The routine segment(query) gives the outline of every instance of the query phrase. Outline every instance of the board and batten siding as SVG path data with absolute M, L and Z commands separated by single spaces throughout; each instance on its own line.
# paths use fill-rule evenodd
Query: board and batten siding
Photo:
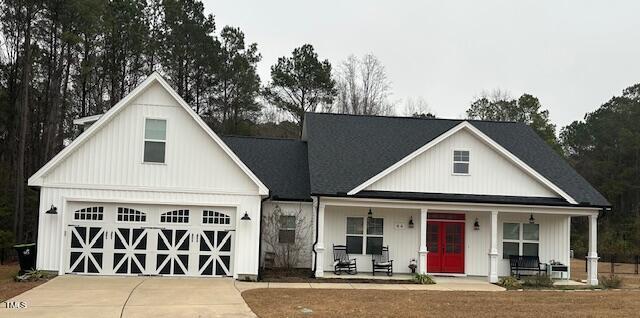
M 570 264 L 569 254 L 570 256 L 570 217 L 566 215 L 538 214 L 534 213 L 535 223 L 539 225 L 539 254 L 540 262 L 547 263 L 552 260 L 558 261 L 564 264 Z M 499 276 L 507 276 L 510 274 L 509 259 L 503 259 L 503 223 L 528 223 L 529 214 L 515 213 L 499 213 L 498 218 L 498 272 Z
M 261 196 L 255 195 L 206 194 L 182 192 L 139 191 L 127 191 L 111 190 L 58 188 L 42 187 L 40 194 L 40 206 L 37 262 L 36 267 L 42 270 L 59 271 L 62 257 L 67 257 L 62 251 L 63 235 L 67 228 L 64 220 L 66 213 L 72 213 L 66 210 L 65 200 L 78 199 L 88 202 L 115 202 L 143 204 L 182 206 L 206 206 L 213 207 L 217 205 L 236 206 L 235 220 L 236 228 L 234 259 L 235 257 L 234 275 L 257 275 L 258 269 L 259 218 L 260 212 Z M 52 205 L 58 207 L 58 215 L 43 213 Z M 240 220 L 246 211 L 250 217 L 251 221 Z
M 281 202 L 267 201 L 263 203 L 263 220 L 271 215 L 276 208 L 276 206 L 279 206 L 283 215 L 292 215 L 302 217 L 300 224 L 301 228 L 297 228 L 296 231 L 301 231 L 300 234 L 304 234 L 304 238 L 300 245 L 301 247 L 299 261 L 295 266 L 299 268 L 312 268 L 313 258 L 312 250 L 315 237 L 315 214 L 313 210 L 313 204 L 310 202 Z M 273 252 L 269 245 L 265 242 L 263 234 L 262 251 L 262 258 L 266 252 Z M 263 233 L 270 230 L 265 222 L 263 225 Z M 273 230 L 277 231 L 279 228 Z
M 373 218 L 384 218 L 383 231 L 383 246 L 389 246 L 389 251 L 390 259 L 394 259 L 394 272 L 399 273 L 410 273 L 408 266 L 411 259 L 418 260 L 420 226 L 419 228 L 420 210 L 378 208 L 372 208 Z M 366 227 L 366 221 L 368 208 L 360 207 L 326 206 L 325 211 L 325 240 L 324 245 L 325 249 L 324 266 L 324 271 L 333 271 L 333 245 L 346 245 L 346 221 L 347 217 L 363 217 L 365 220 L 364 226 Z M 371 255 L 361 254 L 355 255 L 350 253 L 350 257 L 357 258 L 357 271 L 370 272 L 372 267 L 371 259 Z M 408 228 L 408 222 L 412 216 L 414 223 L 414 228 Z M 396 228 L 396 224 L 403 224 L 405 228 L 401 229 Z
M 44 177 L 44 185 L 53 186 L 96 185 L 102 188 L 109 187 L 125 187 L 143 190 L 151 188 L 169 191 L 176 189 L 208 192 L 249 194 L 258 192 L 258 187 L 223 150 L 193 119 L 159 83 L 154 83 L 127 105 L 113 118 Z M 144 135 L 145 118 L 166 119 L 167 123 L 166 138 L 166 159 L 164 164 L 143 163 Z
M 390 258 L 394 260 L 394 273 L 409 273 L 409 260 L 418 258 L 420 231 L 425 228 L 420 226 L 420 211 L 411 209 L 400 209 L 372 208 L 374 218 L 384 218 L 384 227 L 383 244 L 389 246 L 390 252 Z M 490 212 L 470 211 L 431 211 L 445 213 L 465 213 L 465 274 L 471 276 L 488 276 L 489 267 L 490 233 Z M 541 262 L 556 260 L 565 264 L 569 264 L 569 227 L 570 219 L 568 215 L 534 214 L 536 223 L 540 225 L 539 253 Z M 346 218 L 351 216 L 367 218 L 368 208 L 354 207 L 326 206 L 325 211 L 325 259 L 324 270 L 328 272 L 333 271 L 333 264 L 332 245 L 346 245 Z M 498 241 L 499 263 L 498 272 L 499 276 L 509 276 L 509 261 L 502 259 L 502 226 L 503 222 L 528 223 L 530 214 L 499 212 L 498 217 Z M 371 271 L 371 255 L 349 255 L 357 259 L 358 271 L 367 272 Z M 410 217 L 413 217 L 415 226 L 411 230 L 407 226 Z M 474 230 L 474 223 L 477 217 L 480 226 L 478 230 Z M 400 223 L 405 224 L 405 229 L 397 229 L 395 225 Z
M 557 197 L 559 196 L 538 181 L 465 129 L 462 129 L 411 160 L 366 188 L 366 190 L 385 191 L 467 194 L 545 197 Z M 470 156 L 469 175 L 453 175 L 453 150 L 469 150 Z

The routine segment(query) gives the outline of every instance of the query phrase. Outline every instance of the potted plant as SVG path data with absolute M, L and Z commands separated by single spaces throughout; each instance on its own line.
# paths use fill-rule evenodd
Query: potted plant
M 411 273 L 414 274 L 415 274 L 417 266 L 416 260 L 415 259 L 411 259 L 410 262 L 409 266 L 407 266 L 411 269 Z

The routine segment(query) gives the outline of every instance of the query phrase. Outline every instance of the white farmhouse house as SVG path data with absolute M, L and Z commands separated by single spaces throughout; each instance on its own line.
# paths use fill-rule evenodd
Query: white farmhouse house
M 558 261 L 569 265 L 571 217 L 589 217 L 588 283 L 597 285 L 597 213 L 610 204 L 527 126 L 517 123 L 307 113 L 301 140 L 217 136 L 157 73 L 153 74 L 98 120 L 29 179 L 29 185 L 40 189 L 37 269 L 68 273 L 108 275 L 164 275 L 257 277 L 262 253 L 268 250 L 261 241 L 263 218 L 278 206 L 288 218 L 280 226 L 282 241 L 295 239 L 295 216 L 303 216 L 312 230 L 302 240 L 304 252 L 299 265 L 312 268 L 317 278 L 334 269 L 333 245 L 345 246 L 360 272 L 371 271 L 371 254 L 387 246 L 396 273 L 410 272 L 409 262 L 416 261 L 419 273 L 484 276 L 492 283 L 509 273 L 509 255 L 537 256 L 541 262 Z

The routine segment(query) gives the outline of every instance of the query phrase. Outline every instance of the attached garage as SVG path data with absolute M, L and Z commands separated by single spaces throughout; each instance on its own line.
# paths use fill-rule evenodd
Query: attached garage
M 157 205 L 141 205 L 122 203 L 70 202 L 68 208 L 71 213 L 67 213 L 64 268 L 66 273 L 122 275 L 212 276 L 210 277 L 232 276 L 235 226 L 235 209 L 228 207 L 185 206 Z
M 158 74 L 154 73 L 91 126 L 29 179 L 29 185 L 40 189 L 37 268 L 62 274 L 101 275 L 146 275 L 253 278 L 258 274 L 260 215 L 261 200 L 269 195 L 269 189 L 201 119 Z

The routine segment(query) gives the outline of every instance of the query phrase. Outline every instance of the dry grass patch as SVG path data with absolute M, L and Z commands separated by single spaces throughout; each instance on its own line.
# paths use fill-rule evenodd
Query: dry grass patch
M 467 317 L 471 315 L 475 318 L 482 317 L 555 317 L 562 316 L 583 317 L 587 316 L 637 317 L 640 310 L 640 291 L 528 291 L 480 292 L 414 291 L 376 290 L 333 290 L 311 289 L 256 289 L 243 292 L 242 295 L 249 306 L 259 317 L 288 317 L 309 316 L 302 311 L 306 308 L 314 311 L 310 314 L 315 317 L 455 317 Z
M 640 275 L 633 274 L 635 270 L 635 265 L 631 264 L 615 263 L 615 276 L 616 276 L 622 279 L 622 284 L 621 288 L 628 289 L 636 289 L 640 288 Z M 585 261 L 578 259 L 572 259 L 571 264 L 571 278 L 578 281 L 586 279 Z M 607 262 L 598 262 L 598 272 L 600 276 L 611 276 L 611 264 Z
M 19 270 L 19 265 L 15 263 L 10 264 L 0 265 L 0 301 L 4 301 L 9 299 L 24 292 L 33 288 L 45 282 L 47 280 L 42 280 L 34 282 L 15 282 L 14 278 L 17 274 Z

